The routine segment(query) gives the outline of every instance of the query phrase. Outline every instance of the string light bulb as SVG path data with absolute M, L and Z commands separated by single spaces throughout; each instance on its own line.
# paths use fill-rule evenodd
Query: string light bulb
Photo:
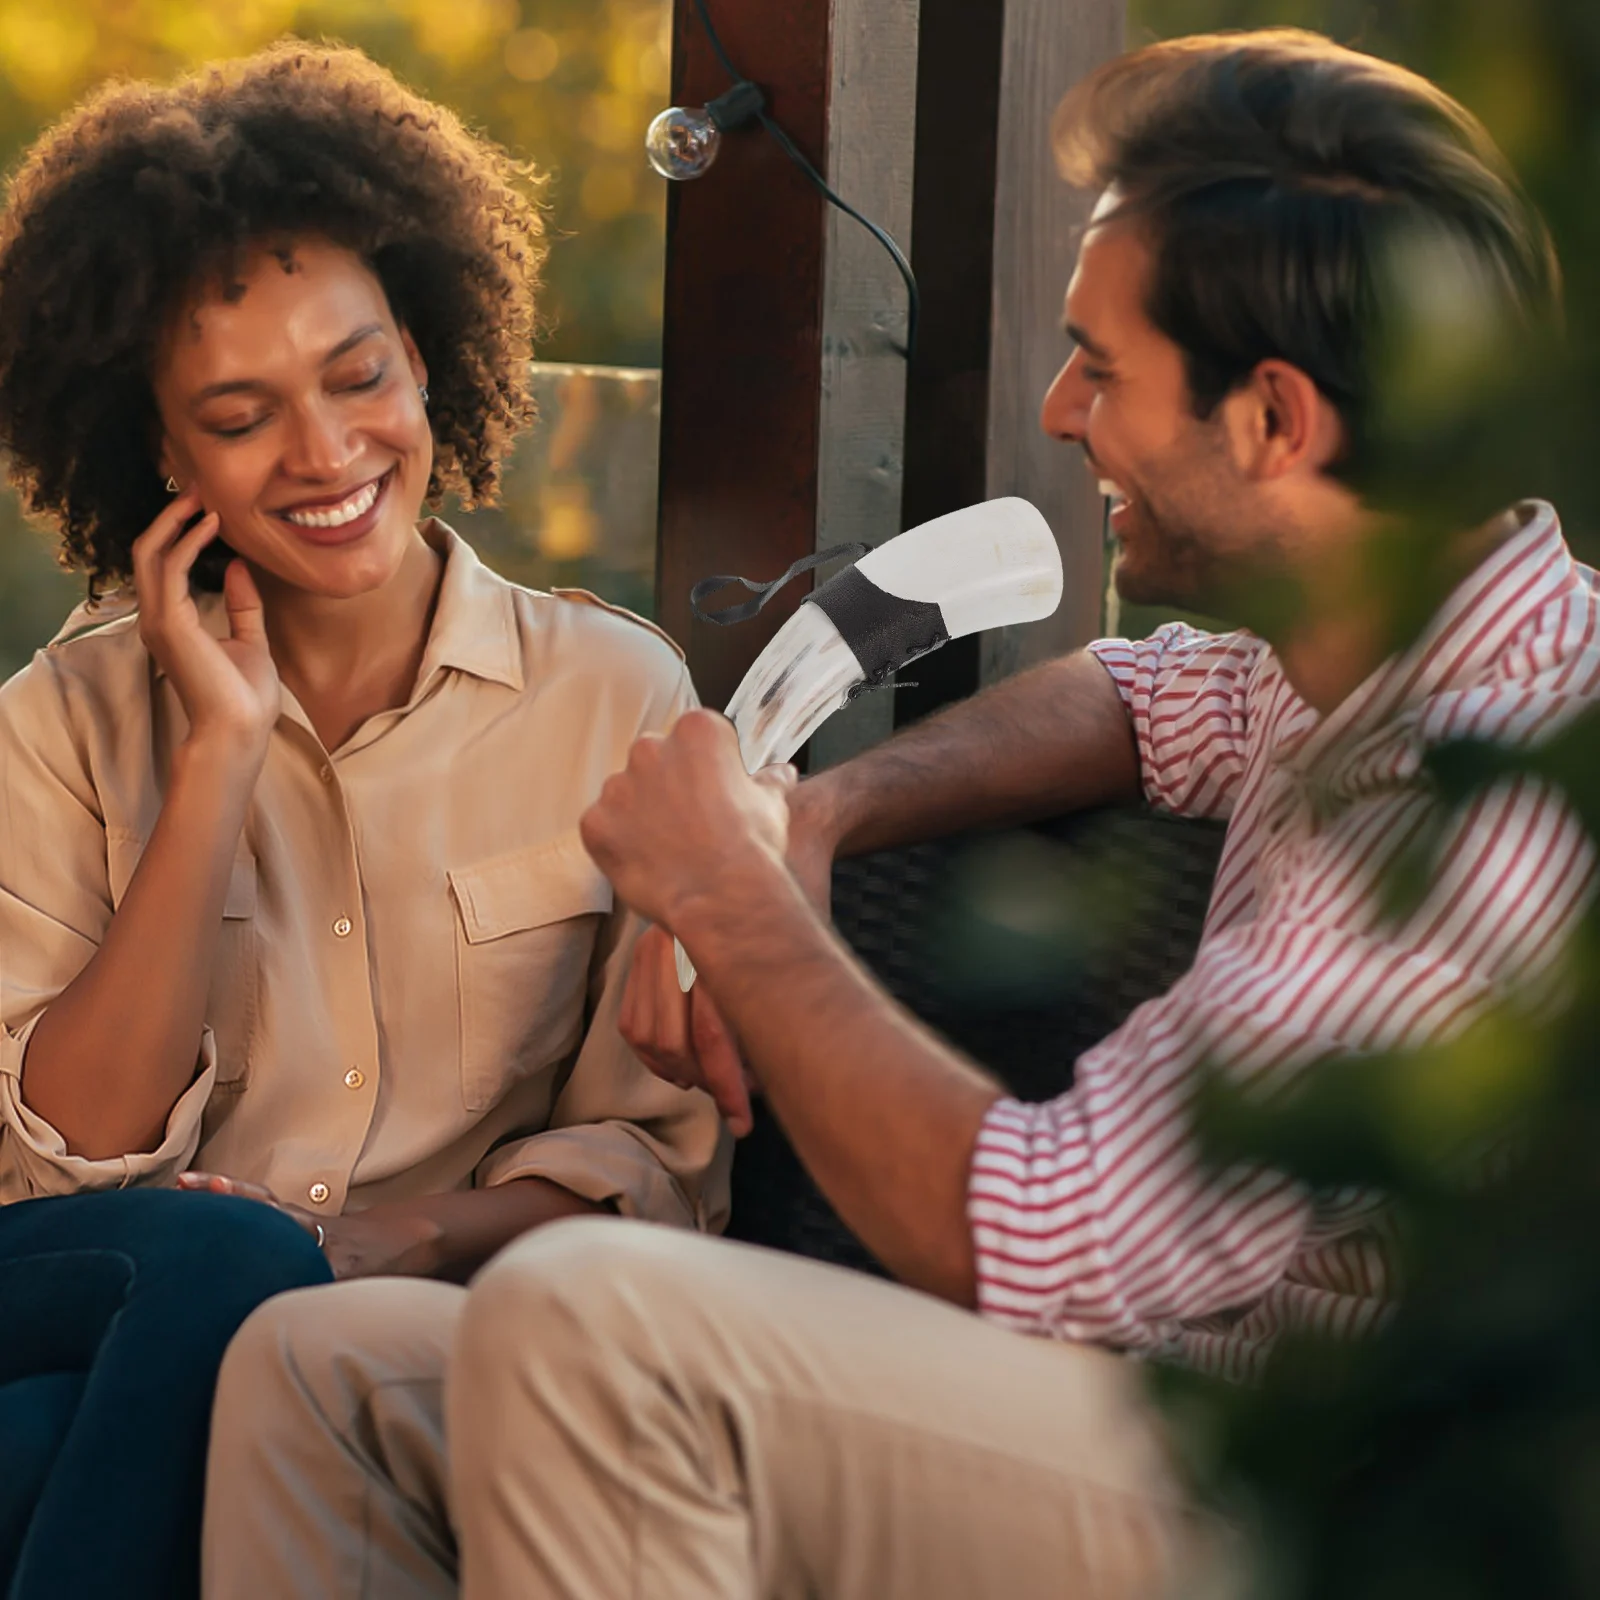
M 758 122 L 786 156 L 829 203 L 864 227 L 889 255 L 907 290 L 906 339 L 899 352 L 909 359 L 915 347 L 920 311 L 920 296 L 914 272 L 904 252 L 887 231 L 844 200 L 830 185 L 798 146 L 766 110 L 764 92 L 741 74 L 719 38 L 707 0 L 692 0 L 706 40 L 733 87 L 701 108 L 672 107 L 655 118 L 646 134 L 646 152 L 654 171 L 666 178 L 677 181 L 701 177 L 715 161 L 723 133 L 753 121 Z
M 702 108 L 674 106 L 660 113 L 650 124 L 645 137 L 646 156 L 655 172 L 672 181 L 685 181 L 701 177 L 715 161 L 722 143 L 722 134 L 756 120 L 765 108 L 765 97 L 757 84 L 742 80 Z

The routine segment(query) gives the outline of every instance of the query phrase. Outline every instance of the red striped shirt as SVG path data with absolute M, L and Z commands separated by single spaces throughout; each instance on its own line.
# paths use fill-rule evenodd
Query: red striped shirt
M 1146 799 L 1181 816 L 1228 818 L 1228 830 L 1199 949 L 1190 972 L 1077 1062 L 1073 1090 L 1047 1104 L 998 1101 L 979 1134 L 968 1190 L 982 1314 L 1029 1333 L 1108 1344 L 1235 1377 L 1251 1376 L 1286 1327 L 1358 1334 L 1378 1324 L 1395 1291 L 1395 1266 L 1380 1195 L 1317 1192 L 1265 1167 L 1207 1168 L 1197 1157 L 1188 1110 L 1203 1064 L 1253 1092 L 1270 1093 L 1321 1059 L 1443 1042 L 1503 1001 L 1537 1011 L 1559 996 L 1567 942 L 1595 890 L 1596 853 L 1557 792 L 1524 775 L 1496 784 L 1451 818 L 1427 898 L 1403 924 L 1383 922 L 1378 891 L 1384 868 L 1430 818 L 1430 794 L 1415 780 L 1428 747 L 1468 735 L 1526 747 L 1600 699 L 1600 582 L 1568 552 L 1553 509 L 1535 502 L 1520 509 L 1524 525 L 1453 592 L 1418 643 L 1382 666 L 1326 718 L 1300 700 L 1269 647 L 1249 634 L 1208 635 L 1174 623 L 1143 642 L 1104 640 L 1090 648 L 1114 678 L 1135 727 Z

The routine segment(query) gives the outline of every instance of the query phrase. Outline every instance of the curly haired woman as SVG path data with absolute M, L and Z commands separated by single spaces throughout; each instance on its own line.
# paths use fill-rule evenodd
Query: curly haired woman
M 596 1210 L 715 1227 L 725 1204 L 719 1128 L 709 1100 L 663 1084 L 635 1062 L 613 1024 L 634 925 L 578 843 L 576 821 L 639 734 L 664 728 L 694 699 L 681 659 L 655 631 L 584 596 L 523 591 L 488 572 L 450 529 L 420 512 L 448 489 L 488 497 L 512 437 L 532 416 L 526 370 L 544 240 L 522 169 L 356 52 L 288 45 L 163 86 L 106 88 L 37 142 L 13 180 L 0 237 L 0 437 L 27 505 L 59 528 L 66 559 L 88 575 L 88 613 L 0 692 L 0 1377 L 0 1569 L 13 1568 L 11 1596 L 193 1593 L 207 1412 L 221 1350 L 251 1307 L 282 1288 L 374 1273 L 462 1280 L 507 1241 L 542 1222 Z

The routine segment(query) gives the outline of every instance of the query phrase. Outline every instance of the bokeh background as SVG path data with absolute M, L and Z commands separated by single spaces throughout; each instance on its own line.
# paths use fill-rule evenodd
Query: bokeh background
M 0 0 L 0 165 L 9 170 L 29 140 L 108 75 L 167 77 L 220 57 L 244 54 L 286 34 L 358 45 L 419 91 L 443 102 L 544 171 L 551 238 L 537 384 L 544 419 L 512 463 L 500 508 L 450 516 L 499 569 L 524 582 L 586 586 L 643 611 L 651 608 L 665 187 L 644 162 L 641 145 L 649 119 L 667 103 L 670 55 L 669 8 L 660 0 L 290 0 Z M 0 679 L 19 668 L 81 598 L 79 581 L 56 570 L 47 538 L 25 524 L 10 492 L 0 491 Z

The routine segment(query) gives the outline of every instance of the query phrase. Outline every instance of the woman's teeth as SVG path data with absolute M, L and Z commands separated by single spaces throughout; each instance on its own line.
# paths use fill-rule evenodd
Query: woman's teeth
M 284 512 L 286 519 L 300 526 L 327 528 L 342 526 L 365 514 L 374 504 L 382 484 L 381 478 L 359 490 L 339 505 L 321 510 Z

